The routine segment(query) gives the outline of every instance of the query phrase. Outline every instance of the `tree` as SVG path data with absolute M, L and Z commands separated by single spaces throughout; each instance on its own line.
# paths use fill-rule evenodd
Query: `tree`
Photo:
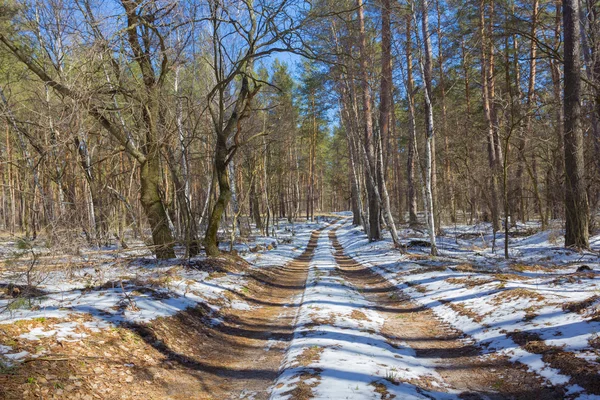
M 357 7 L 359 26 L 358 34 L 359 38 L 361 81 L 361 97 L 363 106 L 364 144 L 366 155 L 366 171 L 368 178 L 366 182 L 368 197 L 369 224 L 368 231 L 369 240 L 373 241 L 381 239 L 380 221 L 380 204 L 377 194 L 375 145 L 372 117 L 372 103 L 369 81 L 367 55 L 366 33 L 365 29 L 364 4 L 363 0 L 358 0 Z
M 588 230 L 589 216 L 589 208 L 586 190 L 585 175 L 583 132 L 581 126 L 581 63 L 579 1 L 575 0 L 563 0 L 564 55 L 564 140 L 565 174 L 565 213 L 566 217 L 565 232 L 565 246 L 581 249 L 589 248 L 589 234 Z
M 173 237 L 168 222 L 168 218 L 161 195 L 160 152 L 160 144 L 161 104 L 160 100 L 161 90 L 170 67 L 170 62 L 164 46 L 164 39 L 160 31 L 149 21 L 156 21 L 161 13 L 158 9 L 151 7 L 139 9 L 134 1 L 124 0 L 120 3 L 125 13 L 126 21 L 127 41 L 133 53 L 132 61 L 139 69 L 141 78 L 138 96 L 132 97 L 139 102 L 140 119 L 137 127 L 140 133 L 141 145 L 137 146 L 124 128 L 114 119 L 113 114 L 106 110 L 106 103 L 101 92 L 86 93 L 62 81 L 62 76 L 55 63 L 49 60 L 55 71 L 54 77 L 34 59 L 32 54 L 4 33 L 0 33 L 0 42 L 35 75 L 56 92 L 75 101 L 88 103 L 88 113 L 137 161 L 140 171 L 140 200 L 145 212 L 148 222 L 151 227 L 155 253 L 158 259 L 175 258 Z M 151 45 L 158 41 L 158 47 Z M 37 45 L 43 46 L 44 42 Z
M 422 75 L 424 79 L 425 114 L 426 124 L 426 156 L 425 179 L 425 200 L 427 221 L 430 239 L 431 250 L 431 254 L 435 256 L 438 252 L 436 242 L 435 204 L 433 194 L 433 177 L 435 173 L 433 165 L 435 140 L 434 142 L 435 133 L 432 100 L 433 91 L 432 78 L 432 55 L 431 40 L 429 31 L 428 6 L 428 0 L 422 0 L 421 5 L 421 19 L 423 50 L 424 55 L 419 60 Z

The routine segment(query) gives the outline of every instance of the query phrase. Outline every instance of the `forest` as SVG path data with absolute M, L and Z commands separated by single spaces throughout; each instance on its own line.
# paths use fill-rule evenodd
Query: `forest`
M 600 399 L 600 3 L 583 0 L 0 0 L 0 398 L 15 399 Z

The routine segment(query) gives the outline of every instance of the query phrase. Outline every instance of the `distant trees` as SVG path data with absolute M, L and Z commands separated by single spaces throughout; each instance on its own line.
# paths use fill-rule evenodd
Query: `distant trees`
M 165 45 L 165 38 L 159 28 L 161 23 L 160 17 L 166 18 L 164 11 L 153 7 L 139 9 L 134 2 L 123 0 L 120 4 L 125 14 L 126 42 L 131 53 L 117 49 L 118 55 L 130 56 L 125 65 L 129 68 L 134 66 L 140 70 L 140 79 L 131 86 L 125 84 L 120 69 L 121 65 L 114 59 L 115 55 L 107 52 L 106 39 L 99 33 L 94 39 L 109 64 L 111 74 L 116 74 L 116 80 L 124 84 L 118 90 L 126 94 L 135 122 L 136 139 L 131 136 L 131 131 L 121 123 L 118 112 L 110 112 L 111 96 L 115 89 L 94 85 L 93 76 L 88 75 L 84 82 L 70 82 L 61 65 L 68 60 L 64 50 L 55 48 L 65 32 L 49 29 L 51 25 L 61 26 L 68 22 L 63 20 L 65 10 L 50 10 L 48 20 L 38 19 L 39 9 L 35 9 L 35 18 L 32 33 L 36 35 L 39 52 L 32 52 L 17 39 L 0 33 L 0 40 L 8 50 L 49 88 L 76 103 L 84 103 L 88 115 L 107 131 L 139 165 L 140 201 L 152 232 L 154 250 L 158 258 L 173 258 L 175 254 L 173 249 L 174 241 L 168 222 L 168 218 L 160 191 L 160 143 L 164 125 L 161 97 L 164 84 L 170 68 L 170 62 Z M 83 8 L 82 12 L 93 33 L 98 31 L 89 8 Z M 69 66 L 84 70 L 88 68 L 85 64 Z M 42 32 L 50 36 L 44 38 Z M 155 21 L 151 26 L 149 21 Z
M 200 248 L 198 223 L 206 223 L 204 246 L 208 255 L 219 253 L 217 235 L 232 196 L 236 215 L 241 212 L 236 193 L 244 194 L 245 182 L 236 182 L 240 177 L 233 161 L 240 148 L 264 136 L 279 134 L 265 122 L 259 132 L 250 117 L 260 114 L 267 119 L 269 114 L 252 105 L 252 100 L 265 84 L 256 74 L 254 62 L 271 54 L 287 51 L 304 52 L 297 32 L 307 21 L 315 19 L 310 5 L 302 1 L 281 0 L 278 4 L 245 1 L 234 5 L 212 0 L 203 5 L 175 5 L 158 2 L 150 4 L 130 0 L 116 1 L 112 15 L 88 0 L 56 3 L 39 0 L 31 10 L 19 3 L 1 8 L 6 28 L 1 34 L 2 50 L 10 54 L 36 76 L 42 88 L 46 87 L 46 107 L 40 109 L 40 127 L 50 125 L 50 148 L 46 139 L 42 145 L 37 132 L 27 132 L 22 111 L 34 105 L 10 96 L 18 84 L 11 84 L 3 97 L 2 114 L 9 127 L 5 139 L 10 145 L 13 137 L 18 138 L 30 169 L 20 168 L 25 183 L 33 175 L 34 197 L 28 195 L 29 189 L 9 195 L 2 212 L 7 223 L 9 210 L 16 210 L 19 196 L 29 199 L 23 209 L 21 227 L 32 227 L 34 236 L 40 225 L 61 224 L 57 217 L 67 218 L 65 207 L 83 196 L 88 221 L 105 240 L 110 231 L 124 243 L 123 226 L 133 224 L 135 232 L 140 234 L 137 204 L 141 205 L 152 235 L 152 248 L 158 258 L 173 258 L 176 241 L 185 244 L 187 256 L 195 256 Z M 260 228 L 260 206 L 272 200 L 256 196 L 256 186 L 270 175 L 265 163 L 264 175 L 250 174 L 253 213 Z M 278 205 L 282 214 L 300 211 L 299 186 L 287 197 L 281 181 Z M 42 170 L 28 150 L 37 149 L 41 159 L 56 157 L 54 165 Z M 61 109 L 73 116 L 69 125 L 58 126 L 56 112 Z M 294 142 L 287 156 L 299 170 L 298 143 Z M 15 175 L 10 168 L 3 176 L 14 189 Z M 99 133 L 108 133 L 113 142 L 95 141 Z M 74 179 L 78 173 L 69 166 L 80 164 L 81 182 Z M 46 187 L 45 177 L 51 177 L 57 184 L 52 188 Z M 296 207 L 285 207 L 291 196 L 296 196 Z M 129 160 L 138 165 L 128 178 Z M 44 205 L 43 222 L 39 218 L 39 205 Z M 116 154 L 121 163 L 110 164 Z M 59 154 L 72 155 L 74 163 Z M 6 86 L 8 72 L 1 80 Z M 135 198 L 138 189 L 140 194 L 138 203 Z M 261 193 L 269 194 L 266 185 Z
M 371 241 L 381 239 L 386 228 L 397 243 L 396 223 L 407 222 L 415 230 L 426 224 L 435 254 L 435 234 L 443 234 L 442 224 L 487 221 L 497 233 L 502 215 L 507 237 L 516 222 L 566 220 L 566 245 L 585 249 L 600 201 L 600 50 L 599 9 L 593 2 L 472 0 L 465 5 L 452 0 L 362 1 L 246 0 L 234 3 L 212 0 L 196 3 L 141 2 L 136 0 L 112 0 L 108 8 L 89 0 L 35 1 L 26 4 L 20 0 L 0 4 L 0 176 L 1 180 L 0 225 L 7 230 L 32 237 L 43 233 L 56 241 L 82 233 L 91 245 L 109 244 L 112 235 L 125 247 L 129 233 L 148 241 L 158 258 L 172 258 L 179 243 L 190 257 L 204 249 L 210 256 L 220 253 L 219 240 L 248 235 L 253 228 L 268 236 L 279 219 L 313 218 L 321 211 L 352 209 L 354 224 L 362 224 Z M 281 53 L 293 53 L 298 65 L 286 65 L 276 59 Z

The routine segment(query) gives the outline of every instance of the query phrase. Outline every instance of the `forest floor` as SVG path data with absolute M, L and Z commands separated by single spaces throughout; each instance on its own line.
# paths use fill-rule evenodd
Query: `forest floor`
M 0 398 L 163 399 L 313 399 L 452 399 L 600 399 L 600 236 L 592 237 L 592 252 L 578 253 L 560 247 L 560 230 L 539 231 L 534 224 L 516 227 L 510 240 L 511 260 L 504 260 L 493 247 L 488 224 L 447 227 L 439 239 L 440 257 L 429 257 L 425 232 L 409 229 L 401 230 L 403 250 L 395 248 L 389 239 L 372 243 L 342 214 L 317 223 L 281 224 L 276 238 L 259 237 L 235 245 L 238 254 L 157 263 L 142 247 L 117 252 L 80 249 L 72 254 L 57 254 L 40 246 L 21 250 L 18 242 L 4 242 L 0 281 Z

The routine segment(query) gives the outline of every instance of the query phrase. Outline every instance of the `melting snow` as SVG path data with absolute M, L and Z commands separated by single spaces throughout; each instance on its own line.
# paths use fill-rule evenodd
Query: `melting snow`
M 425 257 L 415 262 L 394 249 L 390 239 L 370 243 L 359 228 L 345 224 L 338 232 L 338 237 L 347 254 L 370 268 L 411 296 L 414 301 L 429 308 L 441 319 L 467 335 L 489 353 L 504 354 L 512 361 L 522 363 L 554 385 L 566 385 L 571 379 L 543 361 L 540 355 L 528 352 L 515 343 L 507 333 L 524 332 L 537 334 L 549 345 L 558 346 L 583 358 L 599 357 L 589 342 L 600 330 L 600 322 L 591 321 L 583 314 L 562 311 L 564 303 L 586 300 L 600 291 L 600 275 L 594 274 L 590 277 L 572 277 L 576 269 L 581 263 L 599 270 L 598 256 L 590 252 L 581 254 L 558 247 L 550 242 L 548 232 L 543 232 L 524 238 L 512 240 L 511 253 L 520 263 L 532 265 L 541 264 L 549 266 L 539 270 L 515 270 L 489 247 L 492 238 L 483 232 L 469 240 L 459 239 L 460 234 L 469 233 L 465 226 L 447 230 L 448 235 L 439 239 L 441 257 Z M 412 230 L 401 231 L 404 244 L 424 236 Z M 465 260 L 479 268 L 470 270 L 453 269 L 460 264 L 464 264 Z M 571 385 L 566 388 L 571 394 L 582 392 L 582 387 Z M 430 249 L 416 250 L 411 247 L 411 253 L 424 254 Z M 463 307 L 469 314 L 457 312 L 453 305 Z M 600 237 L 591 239 L 598 246 Z M 477 232 L 484 226 L 469 228 Z M 471 313 L 478 316 L 477 322 L 471 317 Z M 434 271 L 423 267 L 437 267 Z
M 272 389 L 271 399 L 288 398 L 286 394 L 299 383 L 301 374 L 308 373 L 315 376 L 304 383 L 315 385 L 313 392 L 316 398 L 340 398 L 363 399 L 379 398 L 372 383 L 384 384 L 389 393 L 403 399 L 422 399 L 434 397 L 439 399 L 458 398 L 454 395 L 442 392 L 431 393 L 405 382 L 422 378 L 430 380 L 442 380 L 435 370 L 431 360 L 417 359 L 414 350 L 408 347 L 397 348 L 389 344 L 380 332 L 385 320 L 362 295 L 336 273 L 336 262 L 333 256 L 333 248 L 326 234 L 332 229 L 328 228 L 321 233 L 309 271 L 306 288 L 297 319 L 294 337 L 287 351 L 281 373 Z M 299 360 L 306 358 L 306 354 L 314 354 L 307 365 L 301 365 Z M 361 313 L 358 319 L 352 316 L 357 313 Z M 396 385 L 390 381 L 401 382 Z

